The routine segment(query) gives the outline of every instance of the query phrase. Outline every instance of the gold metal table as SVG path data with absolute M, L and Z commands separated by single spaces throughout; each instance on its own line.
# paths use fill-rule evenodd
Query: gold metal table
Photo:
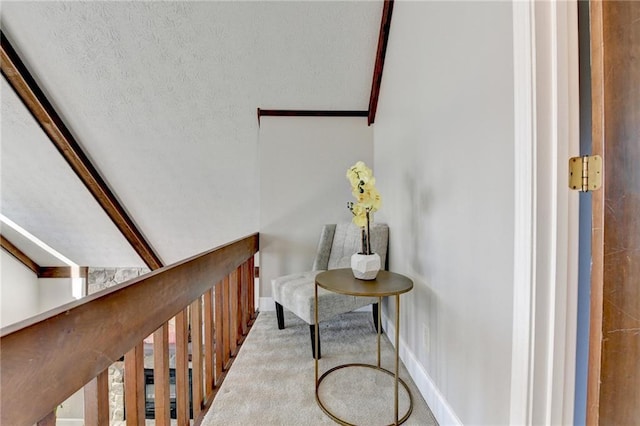
M 356 296 L 378 297 L 380 313 L 382 305 L 382 297 L 395 296 L 396 301 L 395 318 L 395 369 L 394 373 L 381 367 L 380 360 L 381 314 L 378 315 L 377 340 L 377 365 L 363 364 L 359 363 L 339 365 L 327 371 L 319 378 L 318 356 L 314 356 L 315 360 L 315 388 L 316 400 L 320 407 L 327 415 L 340 424 L 347 425 L 351 424 L 333 414 L 323 403 L 318 392 L 320 384 L 328 375 L 337 370 L 349 367 L 368 367 L 394 376 L 395 380 L 394 387 L 394 413 L 395 425 L 403 424 L 409 417 L 413 408 L 412 396 L 407 385 L 399 376 L 399 342 L 400 294 L 408 292 L 413 288 L 413 282 L 407 276 L 387 271 L 379 271 L 375 280 L 359 280 L 354 277 L 350 268 L 325 271 L 317 275 L 315 281 L 314 309 L 315 317 L 315 348 L 319 348 L 318 303 L 318 287 L 340 294 Z M 403 417 L 399 419 L 398 406 L 398 384 L 403 384 L 409 398 L 409 408 Z

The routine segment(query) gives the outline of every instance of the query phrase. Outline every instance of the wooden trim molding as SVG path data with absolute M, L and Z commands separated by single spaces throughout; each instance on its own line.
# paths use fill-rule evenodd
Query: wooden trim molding
M 281 117 L 285 116 L 292 117 L 368 117 L 368 111 L 360 110 L 305 110 L 283 109 L 265 109 L 257 108 L 258 123 L 260 124 L 260 118 L 263 116 L 274 116 Z
M 39 276 L 40 266 L 32 260 L 25 254 L 3 236 L 0 235 L 0 243 L 1 247 L 31 270 Z
M 579 151 L 578 116 L 577 6 L 575 0 L 564 2 L 540 2 L 529 0 L 513 4 L 514 117 L 515 163 L 515 208 L 513 310 L 509 424 L 573 424 L 575 367 L 575 307 L 577 303 L 577 252 L 578 196 L 566 191 L 566 177 L 560 167 L 569 154 Z
M 1 43 L 1 68 L 2 74 L 9 83 L 55 146 L 80 179 L 134 249 L 151 269 L 156 269 L 163 266 L 161 260 L 136 226 L 91 162 L 44 94 L 29 71 L 7 39 L 4 33 L 0 31 Z
M 80 267 L 79 275 L 75 276 L 71 267 L 40 267 L 38 274 L 38 278 L 87 278 L 88 274 L 88 267 Z
M 374 123 L 376 114 L 384 64 L 388 42 L 394 0 L 385 0 L 384 3 L 381 22 L 376 59 L 374 68 L 368 115 L 368 124 L 370 125 Z
M 589 353 L 588 359 L 587 400 L 586 424 L 591 426 L 600 424 L 600 399 L 602 384 L 602 353 L 604 305 L 604 253 L 605 193 L 603 188 L 592 193 L 592 220 L 590 304 Z M 603 1 L 591 1 L 589 5 L 589 22 L 591 70 L 592 116 L 592 153 L 603 156 L 604 152 L 604 122 L 605 114 L 604 101 L 605 97 L 604 42 Z
M 535 310 L 536 279 L 533 273 L 535 269 L 535 182 L 536 178 L 535 157 L 537 142 L 535 131 L 535 84 L 536 78 L 534 41 L 535 37 L 534 9 L 530 1 L 525 2 L 514 2 L 512 10 L 513 24 L 514 80 L 515 84 L 514 97 L 514 141 L 519 148 L 514 152 L 515 187 L 514 232 L 514 271 L 512 341 L 511 380 L 509 424 L 532 424 L 534 365 L 532 355 L 535 341 L 533 333 Z

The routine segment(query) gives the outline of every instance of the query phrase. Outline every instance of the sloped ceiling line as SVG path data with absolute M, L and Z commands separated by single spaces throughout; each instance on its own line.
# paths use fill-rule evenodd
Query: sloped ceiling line
M 374 69 L 369 107 L 368 124 L 370 125 L 374 123 L 376 114 L 379 95 L 387 47 L 392 15 L 394 0 L 385 0 L 384 3 L 381 22 L 376 59 Z
M 150 269 L 156 269 L 163 266 L 162 261 L 142 234 L 91 162 L 44 94 L 1 30 L 1 66 L 2 74 L 55 146 L 109 217 Z
M 373 73 L 372 84 L 370 95 L 369 109 L 365 111 L 357 111 L 351 110 L 347 111 L 335 110 L 300 110 L 278 109 L 257 109 L 258 125 L 262 116 L 310 116 L 317 117 L 321 116 L 330 117 L 367 117 L 369 125 L 373 124 L 375 120 L 384 64 L 388 42 L 394 0 L 384 0 L 376 57 Z
M 10 254 L 19 261 L 36 274 L 39 274 L 40 266 L 9 241 L 4 236 L 0 235 L 0 245 L 6 252 Z

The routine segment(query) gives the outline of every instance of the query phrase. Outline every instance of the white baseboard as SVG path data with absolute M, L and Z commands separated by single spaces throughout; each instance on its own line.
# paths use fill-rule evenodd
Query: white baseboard
M 259 300 L 259 309 L 261 312 L 270 311 L 275 311 L 275 306 L 274 301 L 272 297 L 260 297 Z
M 457 416 L 429 375 L 418 361 L 401 336 L 399 342 L 400 348 L 399 355 L 421 394 L 434 415 L 439 425 L 464 425 Z M 395 341 L 395 327 L 393 323 L 387 316 L 383 314 L 382 319 L 383 327 L 389 339 L 393 345 Z
M 66 418 L 57 418 L 55 422 L 56 426 L 80 426 L 84 425 L 84 419 Z

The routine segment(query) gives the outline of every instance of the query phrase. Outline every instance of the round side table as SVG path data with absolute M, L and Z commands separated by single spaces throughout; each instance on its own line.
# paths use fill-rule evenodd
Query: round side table
M 378 297 L 379 307 L 381 308 L 382 297 L 389 296 L 395 296 L 396 301 L 395 318 L 395 372 L 380 367 L 380 357 L 381 315 L 378 315 L 377 340 L 377 365 L 359 363 L 339 365 L 327 371 L 319 377 L 318 360 L 315 356 L 315 388 L 316 400 L 322 410 L 335 421 L 343 425 L 352 425 L 334 414 L 323 404 L 318 392 L 320 384 L 328 375 L 342 368 L 355 367 L 368 367 L 394 376 L 394 413 L 395 425 L 403 424 L 409 417 L 413 408 L 412 396 L 407 385 L 399 376 L 399 342 L 400 294 L 408 292 L 413 288 L 413 282 L 407 276 L 387 271 L 380 270 L 375 280 L 359 280 L 354 277 L 350 268 L 325 271 L 317 275 L 315 281 L 314 311 L 315 315 L 315 347 L 318 348 L 319 331 L 318 326 L 318 287 L 340 294 L 356 296 Z M 398 387 L 400 383 L 405 389 L 409 397 L 409 408 L 403 417 L 399 418 L 398 405 Z

